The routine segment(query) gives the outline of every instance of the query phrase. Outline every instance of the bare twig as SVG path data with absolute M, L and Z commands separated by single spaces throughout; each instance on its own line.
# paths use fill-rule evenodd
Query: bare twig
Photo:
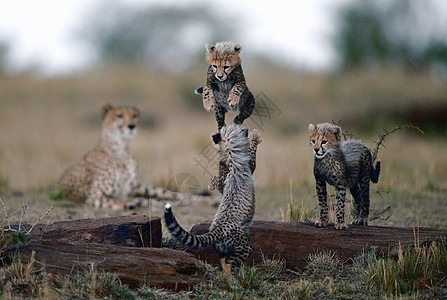
M 346 131 L 342 131 L 342 134 L 345 141 L 349 139 L 347 138 L 352 139 L 357 139 L 357 138 L 353 133 Z
M 379 134 L 379 141 L 374 143 L 376 143 L 376 147 L 373 150 L 372 159 L 373 163 L 377 158 L 378 151 L 380 150 L 380 147 L 385 147 L 384 142 L 387 136 L 399 130 L 406 128 L 411 128 L 416 130 L 423 135 L 425 135 L 425 134 L 419 127 L 411 125 L 412 124 L 407 124 L 403 125 L 399 125 L 395 128 L 389 131 L 387 129 L 383 129 L 383 133 Z
M 9 231 L 16 232 L 21 232 L 22 228 L 23 220 L 24 216 L 26 213 L 27 208 L 29 205 L 29 201 L 24 205 L 22 205 L 22 211 L 18 226 L 18 230 L 11 227 L 11 222 L 10 224 L 9 216 L 6 209 L 6 205 L 0 197 L 0 204 L 3 210 L 4 215 L 7 223 L 7 228 L 5 228 L 1 229 L 5 232 Z M 53 209 L 53 206 L 51 206 L 32 226 L 25 234 L 28 235 L 39 222 L 47 216 L 49 212 Z
M 371 217 L 370 217 L 369 221 L 372 221 L 378 219 L 386 212 L 391 209 L 391 206 L 389 206 L 387 207 L 373 216 Z M 389 216 L 385 219 L 385 220 L 389 218 Z
M 10 223 L 9 217 L 6 209 L 5 204 L 1 198 L 0 197 L 0 202 L 3 209 L 4 214 L 5 218 L 5 219 L 7 223 L 8 228 L 6 229 L 3 230 L 5 231 L 12 231 L 12 229 Z
M 357 138 L 353 133 L 346 131 L 342 130 L 342 135 L 345 141 L 349 139 L 357 139 Z M 332 125 L 333 124 L 337 126 L 341 127 L 342 120 L 340 118 L 336 123 L 333 119 L 332 121 Z
M 53 209 L 53 206 L 52 206 L 38 219 L 26 233 L 27 234 L 29 234 L 33 229 L 41 220 L 47 216 L 49 212 Z
M 18 231 L 21 231 L 21 227 L 23 222 L 23 219 L 30 202 L 29 201 L 24 205 L 22 205 L 22 212 L 21 216 L 19 220 L 18 229 Z

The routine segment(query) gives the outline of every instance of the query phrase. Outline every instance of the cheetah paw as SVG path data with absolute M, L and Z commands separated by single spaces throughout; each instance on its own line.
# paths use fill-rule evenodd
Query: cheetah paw
M 363 225 L 367 226 L 368 225 L 368 221 L 367 218 L 356 217 L 352 222 L 353 225 Z
M 336 223 L 335 225 L 335 229 L 338 230 L 346 230 L 348 229 L 348 225 L 347 227 L 346 223 L 342 222 L 344 223 Z
M 229 98 L 229 102 L 228 100 L 229 106 L 233 109 L 234 109 L 238 107 L 240 101 L 240 97 L 234 95 L 230 95 Z
M 262 135 L 259 130 L 255 129 L 253 129 L 248 133 L 248 137 L 250 141 L 256 142 L 258 144 L 262 143 Z
M 328 224 L 328 220 L 326 219 L 319 219 L 315 221 L 314 224 L 317 227 L 326 227 Z
M 216 108 L 216 106 L 213 100 L 208 99 L 204 99 L 203 101 L 203 105 L 206 111 L 210 112 L 215 110 Z
M 208 186 L 208 189 L 211 191 L 215 190 L 217 187 L 217 183 L 219 179 L 217 176 L 213 176 L 210 180 L 210 182 Z

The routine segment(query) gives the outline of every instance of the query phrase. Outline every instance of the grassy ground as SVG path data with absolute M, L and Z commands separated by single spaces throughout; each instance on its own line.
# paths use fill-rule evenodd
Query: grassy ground
M 373 213 L 392 207 L 370 225 L 447 227 L 447 155 L 446 124 L 441 121 L 430 122 L 430 117 L 417 114 L 428 107 L 437 107 L 440 111 L 447 106 L 447 86 L 428 74 L 403 75 L 394 70 L 378 70 L 368 73 L 322 76 L 301 74 L 271 66 L 262 70 L 247 63 L 245 70 L 248 83 L 257 98 L 257 112 L 245 123 L 248 127 L 261 129 L 264 142 L 259 146 L 256 173 L 256 219 L 263 220 L 290 221 L 290 202 L 295 203 L 291 209 L 302 218 L 315 219 L 317 206 L 312 168 L 312 156 L 307 137 L 307 127 L 309 123 L 341 120 L 341 127 L 372 147 L 382 128 L 392 129 L 398 124 L 413 122 L 427 132 L 422 136 L 411 130 L 405 129 L 390 136 L 379 154 L 383 166 L 378 185 L 372 185 L 371 206 Z M 53 204 L 55 209 L 46 217 L 45 222 L 61 220 L 127 214 L 135 212 L 94 211 L 74 205 L 57 197 L 57 180 L 64 170 L 95 144 L 101 129 L 99 110 L 101 104 L 107 102 L 118 105 L 131 104 L 141 108 L 143 118 L 139 134 L 131 143 L 131 148 L 139 163 L 139 178 L 143 182 L 166 187 L 173 177 L 189 174 L 196 179 L 202 189 L 206 189 L 210 174 L 216 174 L 213 158 L 208 162 L 206 156 L 211 134 L 217 130 L 214 116 L 202 109 L 200 98 L 191 92 L 204 81 L 203 69 L 192 70 L 190 74 L 170 74 L 138 68 L 116 67 L 83 75 L 60 78 L 41 79 L 26 75 L 12 77 L 0 76 L 0 195 L 10 212 L 17 211 L 23 202 L 31 201 L 24 221 L 33 222 Z M 331 295 L 351 297 L 340 290 L 358 289 L 357 284 L 335 278 L 314 280 L 308 275 L 289 275 L 293 277 L 290 284 L 278 281 L 300 295 L 318 297 L 319 286 L 332 286 Z M 190 205 L 175 207 L 179 221 L 188 228 L 195 224 L 212 218 L 216 209 L 215 204 L 208 202 L 195 202 Z M 244 293 L 224 283 L 227 292 L 243 297 Z M 160 216 L 162 205 L 154 203 L 150 214 Z M 148 208 L 143 208 L 136 213 L 149 214 Z M 204 170 L 196 163 L 209 164 Z M 290 298 L 302 298 L 292 293 Z M 187 184 L 178 187 L 183 191 Z M 20 216 L 18 211 L 11 218 Z

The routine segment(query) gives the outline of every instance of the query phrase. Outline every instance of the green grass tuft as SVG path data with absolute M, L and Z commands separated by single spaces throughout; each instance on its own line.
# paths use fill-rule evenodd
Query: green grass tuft
M 369 262 L 365 274 L 365 280 L 368 286 L 391 295 L 401 295 L 432 288 L 437 287 L 447 288 L 447 243 L 445 239 L 440 242 L 422 246 L 417 243 L 412 247 L 405 249 L 399 246 L 397 261 L 391 257 L 382 258 L 375 260 Z

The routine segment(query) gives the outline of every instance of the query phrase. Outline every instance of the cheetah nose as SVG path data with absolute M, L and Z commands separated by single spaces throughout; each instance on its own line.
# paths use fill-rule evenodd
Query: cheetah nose
M 133 124 L 129 125 L 128 124 L 128 128 L 131 130 L 133 130 L 136 126 Z
M 319 151 L 319 149 L 314 149 L 314 151 L 317 155 Z
M 217 75 L 218 78 L 221 79 L 223 78 L 223 75 Z

